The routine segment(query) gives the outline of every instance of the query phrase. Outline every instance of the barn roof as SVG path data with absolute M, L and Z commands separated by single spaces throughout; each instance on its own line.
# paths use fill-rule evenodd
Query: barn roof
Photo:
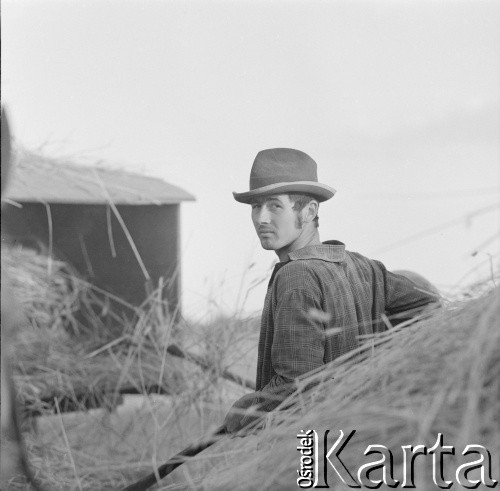
M 116 204 L 149 205 L 175 204 L 185 201 L 191 201 L 195 199 L 193 195 L 178 187 L 168 183 L 159 178 L 154 178 L 135 173 L 100 166 L 82 165 L 77 165 L 61 159 L 53 159 L 45 157 L 24 150 L 19 152 L 18 157 L 11 181 L 6 191 L 6 200 L 20 203 L 27 202 L 59 203 L 78 204 L 103 204 L 111 201 Z

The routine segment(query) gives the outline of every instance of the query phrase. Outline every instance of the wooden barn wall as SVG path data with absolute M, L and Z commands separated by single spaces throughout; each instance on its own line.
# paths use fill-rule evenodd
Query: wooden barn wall
M 55 256 L 72 264 L 82 276 L 99 287 L 111 292 L 135 305 L 140 304 L 146 297 L 146 280 L 127 238 L 113 212 L 103 205 L 50 204 L 53 250 Z M 117 207 L 137 248 L 152 281 L 152 286 L 157 286 L 160 278 L 170 279 L 170 287 L 165 289 L 165 294 L 173 309 L 179 301 L 180 282 L 179 259 L 179 205 L 143 205 L 139 206 L 122 205 Z M 42 204 L 24 203 L 22 209 L 7 205 L 2 214 L 2 225 L 10 235 L 13 241 L 31 245 L 38 242 L 42 248 L 49 248 L 49 222 L 46 207 Z M 110 236 L 111 231 L 116 257 L 113 257 Z M 111 228 L 107 226 L 109 215 Z

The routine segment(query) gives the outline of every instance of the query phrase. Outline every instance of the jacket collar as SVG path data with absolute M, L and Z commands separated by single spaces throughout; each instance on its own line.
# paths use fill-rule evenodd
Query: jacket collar
M 275 265 L 268 284 L 268 289 L 272 284 L 276 273 L 284 266 L 295 260 L 318 259 L 330 262 L 345 262 L 345 244 L 336 240 L 322 242 L 322 244 L 307 246 L 303 248 L 292 252 L 288 254 L 289 258 L 289 261 L 276 263 Z

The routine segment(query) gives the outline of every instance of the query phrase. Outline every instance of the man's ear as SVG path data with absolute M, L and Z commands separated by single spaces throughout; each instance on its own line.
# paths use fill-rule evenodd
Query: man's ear
M 318 213 L 319 205 L 318 201 L 313 199 L 304 207 L 303 212 L 304 212 L 303 217 L 304 222 L 310 223 L 314 220 Z

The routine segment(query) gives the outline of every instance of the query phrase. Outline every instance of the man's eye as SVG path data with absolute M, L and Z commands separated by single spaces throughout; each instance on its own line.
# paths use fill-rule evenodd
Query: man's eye
M 260 208 L 260 205 L 258 204 L 252 204 L 251 206 L 252 210 L 259 208 Z

